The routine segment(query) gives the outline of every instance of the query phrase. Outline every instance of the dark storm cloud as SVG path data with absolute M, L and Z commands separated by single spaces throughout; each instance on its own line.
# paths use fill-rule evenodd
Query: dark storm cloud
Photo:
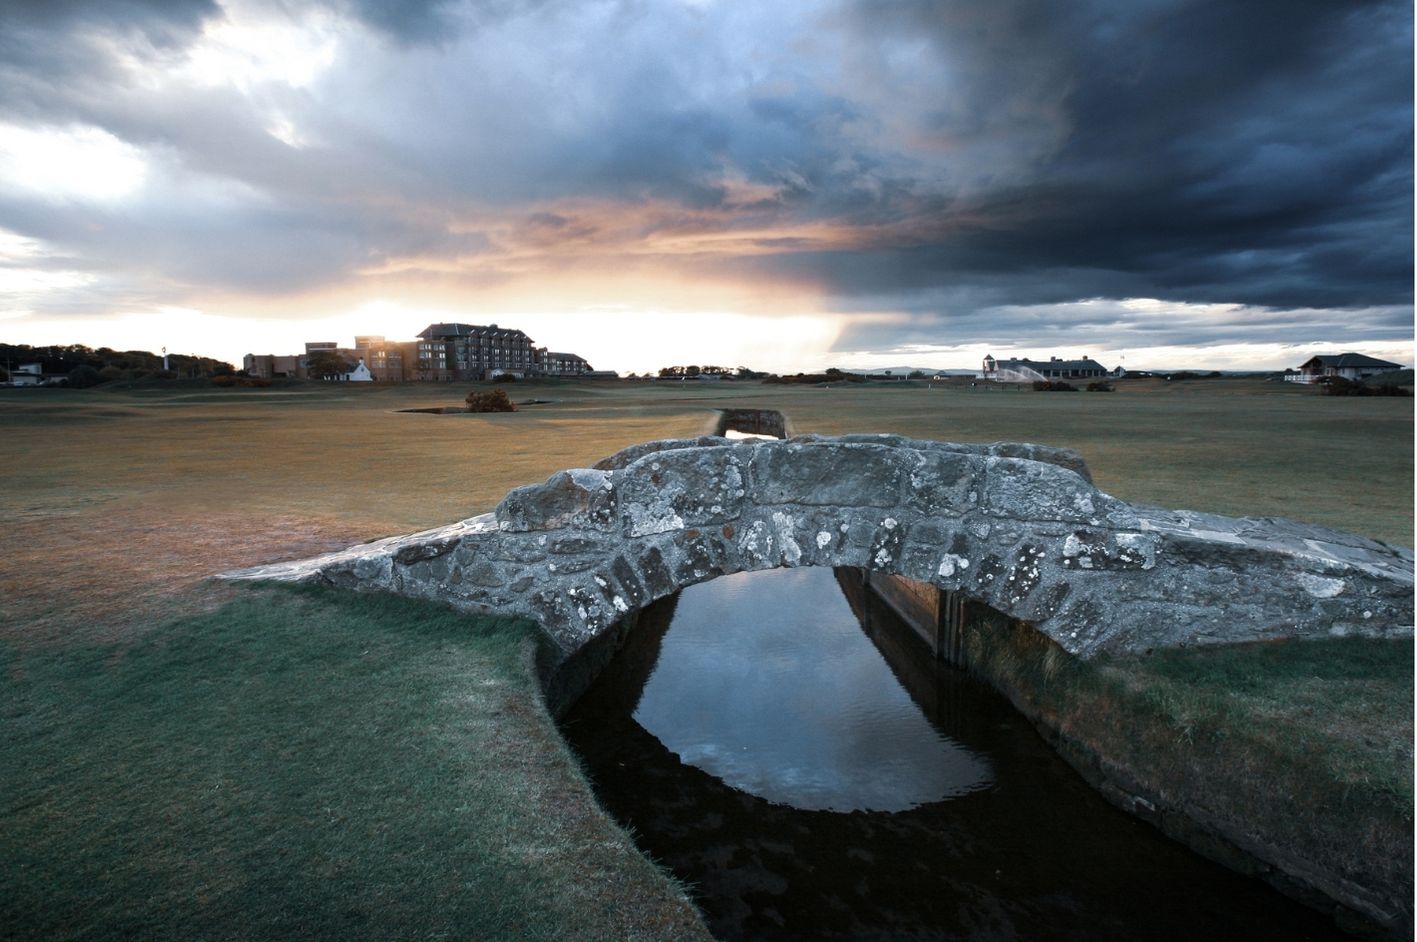
M 1099 296 L 1144 296 L 1203 302 L 1238 302 L 1276 307 L 1410 305 L 1412 276 L 1411 23 L 1409 7 L 1396 4 L 1203 4 L 1126 6 L 1122 17 L 1076 7 L 1071 21 L 1050 23 L 1051 42 L 1034 43 L 1029 58 L 1011 33 L 983 43 L 983 61 L 1066 76 L 1069 91 L 1061 105 L 1069 130 L 1057 150 L 1034 164 L 1024 178 L 979 194 L 954 212 L 977 221 L 903 253 L 889 250 L 854 259 L 798 259 L 796 264 L 824 271 L 835 289 L 855 298 L 843 307 L 864 307 L 905 285 L 962 286 L 943 294 L 986 294 L 997 302 L 1029 304 Z M 924 316 L 945 297 L 929 292 L 895 302 Z M 923 7 L 905 6 L 912 27 L 949 31 Z M 960 308 L 949 304 L 934 311 L 947 316 Z
M 0 9 L 0 120 L 27 126 L 95 125 L 142 150 L 151 167 L 141 200 L 98 212 L 12 192 L 0 204 L 0 225 L 54 246 L 52 263 L 149 272 L 155 280 L 263 294 L 330 284 L 399 260 L 444 271 L 501 254 L 550 259 L 589 248 L 653 255 L 656 238 L 747 234 L 727 250 L 697 245 L 662 262 L 682 274 L 810 284 L 838 311 L 897 315 L 842 339 L 843 348 L 951 340 L 1038 326 L 1025 310 L 1096 298 L 1142 297 L 1282 309 L 1399 310 L 1412 303 L 1411 7 L 1398 2 L 1010 2 L 602 3 L 329 0 L 317 5 L 261 0 L 223 8 L 208 0 L 34 3 Z M 339 52 L 315 83 L 146 81 L 141 71 L 171 68 L 222 18 L 306 27 L 313 9 L 334 17 Z M 1142 326 L 1147 315 L 1127 310 L 1115 323 Z

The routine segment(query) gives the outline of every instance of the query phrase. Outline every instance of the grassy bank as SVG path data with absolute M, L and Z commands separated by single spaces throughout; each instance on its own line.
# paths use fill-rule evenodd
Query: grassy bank
M 27 653 L 3 648 L 3 733 L 0 919 L 6 938 L 301 938 L 657 939 L 698 937 L 697 916 L 620 832 L 599 814 L 537 697 L 528 668 L 534 625 L 506 620 L 470 620 L 443 607 L 394 598 L 269 589 L 252 592 L 212 613 L 168 623 L 132 645 L 85 645 Z
M 970 667 L 1006 694 L 1055 739 L 1074 763 L 1118 802 L 1191 846 L 1243 872 L 1252 873 L 1337 916 L 1341 926 L 1411 936 L 1413 878 L 1413 642 L 1356 638 L 1266 643 L 1080 662 L 1027 625 L 985 616 L 967 640 Z

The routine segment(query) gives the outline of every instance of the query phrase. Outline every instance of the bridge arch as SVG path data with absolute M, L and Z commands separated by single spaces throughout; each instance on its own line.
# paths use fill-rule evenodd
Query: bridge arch
M 570 657 L 628 613 L 693 584 L 731 573 L 788 566 L 859 567 L 935 584 L 1033 625 L 1075 656 L 1286 636 L 1412 635 L 1413 552 L 1334 530 L 1277 519 L 1236 518 L 1131 505 L 1095 488 L 1080 457 L 1070 450 L 1016 443 L 962 444 L 912 440 L 886 434 L 735 442 L 716 437 L 649 442 L 625 449 L 590 468 L 558 472 L 542 483 L 515 489 L 490 513 L 417 534 L 378 541 L 313 559 L 227 573 L 227 578 L 308 581 L 436 599 L 474 612 L 523 615 L 537 620 L 563 654 Z

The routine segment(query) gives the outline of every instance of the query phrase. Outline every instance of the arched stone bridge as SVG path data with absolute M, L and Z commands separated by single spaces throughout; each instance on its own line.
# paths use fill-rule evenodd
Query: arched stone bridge
M 515 489 L 493 512 L 421 533 L 369 543 L 318 558 L 231 572 L 227 578 L 318 582 L 440 600 L 474 612 L 524 615 L 536 619 L 567 656 L 575 652 L 627 613 L 687 586 L 725 574 L 787 566 L 851 566 L 897 574 L 953 590 L 1034 625 L 1076 656 L 1183 645 L 1329 635 L 1411 636 L 1413 625 L 1413 553 L 1409 550 L 1321 527 L 1277 519 L 1232 518 L 1127 504 L 1094 488 L 1081 458 L 1070 450 L 1023 444 L 966 445 L 913 440 L 887 435 L 803 436 L 784 441 L 731 442 L 717 437 L 652 442 L 631 447 L 587 469 L 560 471 L 541 484 Z

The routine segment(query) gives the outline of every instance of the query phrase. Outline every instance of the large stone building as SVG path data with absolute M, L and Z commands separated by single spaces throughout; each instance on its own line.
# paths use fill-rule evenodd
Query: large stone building
M 588 376 L 594 372 L 587 360 L 573 353 L 555 352 L 534 345 L 532 340 L 520 329 L 453 323 L 436 323 L 425 328 L 414 341 L 390 341 L 381 335 L 356 335 L 353 348 L 344 348 L 332 341 L 306 342 L 304 356 L 246 355 L 243 366 L 249 375 L 267 378 L 307 378 L 310 357 L 323 353 L 334 353 L 352 365 L 362 363 L 375 382 L 438 382 L 486 380 L 505 373 L 517 376 Z
M 531 339 L 520 329 L 501 328 L 495 324 L 485 326 L 456 323 L 440 323 L 431 325 L 418 334 L 416 370 L 418 379 L 434 381 L 455 380 L 483 380 L 501 373 L 525 375 L 535 370 L 534 349 Z
M 549 351 L 543 347 L 536 347 L 532 339 L 519 329 L 456 323 L 431 324 L 417 336 L 414 377 L 424 381 L 484 380 L 503 374 L 522 376 L 578 376 L 592 373 L 592 368 L 585 359 L 575 354 Z
M 417 378 L 412 375 L 414 362 L 418 354 L 418 343 L 414 341 L 387 341 L 382 335 L 363 335 L 355 337 L 355 354 L 365 365 L 376 382 L 401 382 Z
M 559 352 L 550 352 L 541 347 L 535 351 L 536 370 L 540 375 L 555 376 L 583 376 L 594 372 L 588 362 L 583 358 L 575 354 Z
M 983 379 L 1005 382 L 1022 382 L 1076 379 L 1098 379 L 1109 375 L 1106 368 L 1091 358 L 1067 360 L 1052 356 L 1048 361 L 1039 361 L 1023 358 L 1013 358 L 997 360 L 990 355 L 985 356 L 981 375 Z
M 243 357 L 243 370 L 249 376 L 266 379 L 287 378 L 307 378 L 306 357 L 299 355 L 262 355 L 248 354 Z

